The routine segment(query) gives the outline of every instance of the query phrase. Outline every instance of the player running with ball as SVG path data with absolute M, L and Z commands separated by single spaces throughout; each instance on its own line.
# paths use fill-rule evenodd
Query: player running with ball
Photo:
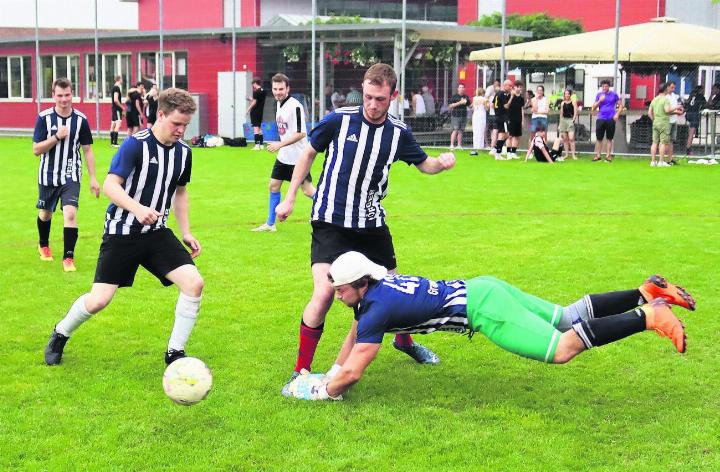
M 294 397 L 309 400 L 339 399 L 354 384 L 358 382 L 379 351 L 384 333 L 429 333 L 434 331 L 481 332 L 504 350 L 543 362 L 559 364 L 568 362 L 585 350 L 611 343 L 645 330 L 655 330 L 660 336 L 670 338 L 679 353 L 686 351 L 686 338 L 683 323 L 671 312 L 670 303 L 694 311 L 696 302 L 684 289 L 669 283 L 661 276 L 652 276 L 637 289 L 587 295 L 570 305 L 564 307 L 525 293 L 504 281 L 486 275 L 468 280 L 436 281 L 421 277 L 390 275 L 385 268 L 372 262 L 360 253 L 348 252 L 335 259 L 328 272 L 337 299 L 353 309 L 355 315 L 351 332 L 354 337 L 352 349 L 343 348 L 337 360 L 341 367 L 325 376 L 318 374 L 300 375 L 288 388 Z

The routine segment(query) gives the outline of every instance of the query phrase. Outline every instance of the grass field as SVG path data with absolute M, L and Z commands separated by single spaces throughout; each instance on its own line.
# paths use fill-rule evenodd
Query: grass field
M 439 367 L 419 366 L 390 346 L 390 338 L 365 377 L 342 402 L 315 404 L 285 399 L 278 393 L 294 366 L 300 314 L 310 294 L 308 200 L 301 196 L 294 215 L 273 234 L 252 234 L 249 229 L 263 221 L 267 202 L 267 179 L 274 159 L 269 153 L 225 148 L 195 150 L 190 196 L 192 229 L 205 248 L 197 263 L 206 282 L 202 311 L 187 350 L 213 368 L 215 387 L 206 402 L 190 408 L 173 405 L 162 392 L 163 353 L 172 324 L 176 289 L 163 289 L 151 275 L 141 270 L 133 288 L 121 290 L 108 308 L 78 330 L 68 344 L 62 366 L 45 367 L 41 355 L 53 325 L 91 284 L 108 199 L 91 199 L 86 181 L 80 201 L 77 273 L 61 273 L 61 214 L 56 215 L 51 237 L 57 261 L 41 264 L 36 249 L 37 164 L 29 139 L 0 139 L 0 190 L 3 260 L 0 270 L 0 371 L 0 470 L 526 470 L 720 470 L 719 312 L 720 249 L 716 242 L 720 217 L 719 169 L 705 165 L 653 170 L 646 161 L 619 160 L 610 165 L 583 160 L 554 166 L 473 158 L 460 152 L 455 171 L 427 177 L 401 163 L 393 167 L 387 209 L 401 272 L 446 279 L 491 274 L 558 303 L 568 304 L 585 293 L 637 287 L 650 273 L 659 272 L 684 285 L 699 300 L 696 313 L 676 309 L 688 328 L 688 354 L 678 355 L 669 341 L 647 332 L 585 354 L 566 366 L 549 366 L 505 353 L 478 334 L 473 339 L 444 333 L 419 338 L 443 358 Z M 313 367 L 327 370 L 351 321 L 351 311 L 335 303 Z M 106 140 L 94 144 L 101 180 L 113 153 Z M 319 158 L 313 174 L 319 176 Z

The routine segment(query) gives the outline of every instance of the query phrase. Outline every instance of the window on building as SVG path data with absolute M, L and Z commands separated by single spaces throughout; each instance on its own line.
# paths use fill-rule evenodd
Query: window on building
M 187 52 L 163 52 L 163 88 L 171 87 L 188 88 L 187 64 Z M 145 52 L 139 54 L 139 68 L 141 80 L 145 81 L 148 89 L 148 83 L 152 82 L 159 84 L 159 52 Z
M 64 77 L 71 80 L 76 95 L 79 95 L 79 56 L 62 55 L 56 56 L 41 56 L 42 85 L 41 94 L 41 98 L 52 98 L 52 84 L 54 80 Z
M 10 56 L 6 57 L 0 57 L 0 99 L 25 99 L 32 98 L 32 91 L 31 60 L 30 56 Z
M 86 84 L 87 82 L 86 95 L 87 99 L 94 100 L 98 93 L 100 99 L 110 99 L 110 92 L 115 82 L 115 77 L 119 75 L 123 78 L 123 90 L 127 90 L 128 85 L 130 82 L 130 74 L 131 54 L 103 54 L 99 56 L 100 67 L 96 69 L 95 64 L 95 54 L 88 54 L 86 57 Z M 99 91 L 97 84 L 98 76 L 100 81 L 100 86 Z
M 389 2 L 382 0 L 321 0 L 316 3 L 319 14 L 333 16 L 358 16 L 368 18 L 393 18 L 397 19 L 402 17 L 402 2 Z M 406 15 L 409 20 L 444 21 L 457 22 L 458 0 L 435 0 L 431 1 L 421 0 L 407 0 L 406 5 Z

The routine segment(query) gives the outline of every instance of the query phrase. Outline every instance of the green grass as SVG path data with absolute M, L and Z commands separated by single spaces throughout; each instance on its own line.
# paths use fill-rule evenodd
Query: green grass
M 439 367 L 418 366 L 387 343 L 363 379 L 342 402 L 315 404 L 284 399 L 278 394 L 295 361 L 300 314 L 310 294 L 308 200 L 300 196 L 295 213 L 274 235 L 249 233 L 266 215 L 267 182 L 273 159 L 268 153 L 226 148 L 194 151 L 194 170 L 190 189 L 192 229 L 205 248 L 197 263 L 207 283 L 201 313 L 187 350 L 213 368 L 214 390 L 206 401 L 189 409 L 172 404 L 162 392 L 163 353 L 172 323 L 176 289 L 163 289 L 153 277 L 141 270 L 133 288 L 121 290 L 109 307 L 81 328 L 69 343 L 62 366 L 45 367 L 41 355 L 50 331 L 76 297 L 91 287 L 107 199 L 91 199 L 86 181 L 80 203 L 77 273 L 63 275 L 60 262 L 42 263 L 37 259 L 35 217 L 37 160 L 31 153 L 30 139 L 0 139 L 0 190 L 3 260 L 0 270 L 0 470 L 591 470 L 720 470 L 720 389 L 717 318 L 720 251 L 716 240 L 720 221 L 718 171 L 715 167 L 683 165 L 672 169 L 651 169 L 645 161 L 618 160 L 612 165 L 582 161 L 553 166 L 476 158 L 460 153 L 455 171 L 428 177 L 400 163 L 393 167 L 387 208 L 401 272 L 446 279 L 491 274 L 558 303 L 569 303 L 586 293 L 635 287 L 650 273 L 658 272 L 682 283 L 697 296 L 697 312 L 675 311 L 686 321 L 689 343 L 687 355 L 676 355 L 670 342 L 649 332 L 584 354 L 566 366 L 549 366 L 505 353 L 478 334 L 472 339 L 445 333 L 420 338 L 443 358 Z M 314 368 L 328 369 L 351 320 L 351 310 L 337 304 L 331 310 Z M 94 145 L 102 178 L 112 153 L 105 140 Z M 62 247 L 59 213 L 52 228 L 52 244 L 58 256 Z

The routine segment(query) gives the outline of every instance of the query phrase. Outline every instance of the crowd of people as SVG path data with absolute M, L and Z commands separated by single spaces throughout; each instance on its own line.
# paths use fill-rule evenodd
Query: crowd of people
M 112 113 L 110 130 L 111 146 L 119 147 L 118 137 L 123 117 L 125 117 L 128 137 L 144 128 L 150 128 L 156 122 L 157 116 L 159 90 L 155 82 L 148 79 L 138 81 L 132 86 L 128 88 L 124 100 L 122 95 L 123 79 L 122 75 L 117 75 L 111 91 Z

